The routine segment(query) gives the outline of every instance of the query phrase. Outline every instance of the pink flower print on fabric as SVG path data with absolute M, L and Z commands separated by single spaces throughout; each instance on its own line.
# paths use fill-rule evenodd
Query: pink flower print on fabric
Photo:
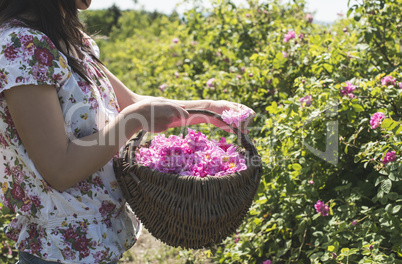
M 249 117 L 251 113 L 251 109 L 248 108 L 244 110 L 240 109 L 238 110 L 240 111 L 236 111 L 232 109 L 227 110 L 223 111 L 222 115 L 222 120 L 229 125 L 234 124 L 238 127 L 241 122 L 245 121 Z
M 381 84 L 384 86 L 395 85 L 396 83 L 396 79 L 391 76 L 387 76 L 381 79 Z
M 326 205 L 325 205 L 324 201 L 322 201 L 318 200 L 314 206 L 315 210 L 316 208 L 317 213 L 320 213 L 322 217 L 323 216 L 328 216 L 329 211 L 329 207 Z
M 383 164 L 385 165 L 390 162 L 396 161 L 396 151 L 388 151 L 384 157 L 382 161 Z
M 36 60 L 41 64 L 49 67 L 53 65 L 54 56 L 48 49 L 37 47 L 34 53 L 35 55 Z
M 284 39 L 282 40 L 286 43 L 289 42 L 290 39 L 292 39 L 296 38 L 296 35 L 294 31 L 288 31 L 287 35 L 286 33 Z
M 370 123 L 371 129 L 376 129 L 381 123 L 382 119 L 386 118 L 385 117 L 385 116 L 382 112 L 378 112 L 374 114 L 373 114 L 370 120 Z
M 342 88 L 344 89 L 342 90 L 341 91 L 341 95 L 346 96 L 350 97 L 348 98 L 353 98 L 356 96 L 353 93 L 356 88 L 356 86 L 355 86 L 350 82 L 346 82 L 346 86 Z
M 13 46 L 10 46 L 5 49 L 4 50 L 4 56 L 8 59 L 6 60 L 13 61 L 18 58 L 18 53 L 17 49 Z

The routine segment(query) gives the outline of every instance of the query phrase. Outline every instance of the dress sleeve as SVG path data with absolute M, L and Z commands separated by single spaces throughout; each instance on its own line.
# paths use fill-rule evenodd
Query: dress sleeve
M 71 75 L 71 70 L 67 63 L 67 61 L 63 54 L 57 50 L 55 46 L 47 36 L 40 32 L 26 28 L 11 28 L 0 34 L 0 92 L 18 85 L 55 85 L 58 89 Z

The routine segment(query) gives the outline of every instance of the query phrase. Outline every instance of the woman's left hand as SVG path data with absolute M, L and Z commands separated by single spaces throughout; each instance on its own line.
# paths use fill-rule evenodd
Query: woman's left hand
M 244 112 L 249 111 L 250 113 L 247 119 L 240 123 L 239 122 L 239 127 L 236 128 L 240 129 L 243 133 L 248 133 L 248 127 L 252 124 L 254 117 L 255 119 L 256 114 L 253 110 L 242 104 L 228 101 L 224 100 L 220 100 L 216 101 L 212 101 L 209 107 L 210 108 L 206 109 L 216 113 L 221 114 L 226 110 L 227 111 L 231 109 L 236 112 Z M 232 132 L 228 124 L 227 124 L 216 119 L 212 119 L 214 120 L 210 120 L 212 124 L 225 130 L 226 131 Z M 233 124 L 231 124 L 235 127 L 237 126 Z

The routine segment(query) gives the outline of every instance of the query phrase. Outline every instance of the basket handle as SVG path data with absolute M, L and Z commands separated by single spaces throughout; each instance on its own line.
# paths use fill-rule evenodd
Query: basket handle
M 261 163 L 258 153 L 252 141 L 248 135 L 243 133 L 238 129 L 232 126 L 233 125 L 228 125 L 235 133 L 246 151 L 249 152 L 250 157 L 255 157 L 260 160 L 253 160 L 253 163 Z M 126 158 L 129 162 L 130 166 L 133 165 L 133 161 L 132 156 L 134 148 L 140 145 L 143 137 L 147 131 L 141 130 L 130 142 L 128 146 L 128 150 L 126 153 Z M 217 113 L 208 110 L 192 109 L 185 109 L 190 114 L 200 114 L 207 115 L 216 119 L 224 123 L 221 115 Z

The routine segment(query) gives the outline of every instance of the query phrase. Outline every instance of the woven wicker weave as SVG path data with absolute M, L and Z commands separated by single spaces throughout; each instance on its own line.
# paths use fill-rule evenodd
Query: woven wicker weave
M 249 137 L 234 129 L 238 136 L 244 149 L 247 166 L 246 170 L 220 177 L 208 176 L 204 178 L 163 173 L 148 168 L 135 162 L 135 151 L 139 146 L 144 132 L 140 132 L 138 136 L 129 141 L 125 148 L 123 157 L 114 161 L 114 168 L 118 182 L 128 203 L 143 224 L 154 237 L 171 246 L 195 249 L 214 245 L 219 243 L 228 236 L 234 233 L 241 223 L 249 210 L 260 181 L 262 171 L 260 158 L 252 142 Z M 221 116 L 208 111 L 188 110 L 189 113 L 198 113 L 207 114 L 221 120 Z

